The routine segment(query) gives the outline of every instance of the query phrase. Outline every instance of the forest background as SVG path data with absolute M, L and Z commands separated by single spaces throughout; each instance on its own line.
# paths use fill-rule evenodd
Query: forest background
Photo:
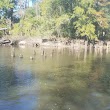
M 58 37 L 77 38 L 90 39 L 88 40 L 99 39 L 103 40 L 107 39 L 110 40 L 110 0 L 0 0 L 0 28 L 7 28 L 9 31 L 5 34 L 12 36 L 17 36 L 19 37 L 23 36 L 28 37 L 44 37 L 49 38 L 53 36 Z M 1 38 L 4 34 L 3 31 L 0 31 L 0 34 Z

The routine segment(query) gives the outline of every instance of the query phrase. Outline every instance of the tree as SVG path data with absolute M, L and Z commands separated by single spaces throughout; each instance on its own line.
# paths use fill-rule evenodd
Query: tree
M 22 22 L 26 25 L 23 25 L 24 30 L 28 28 L 29 31 L 30 29 L 29 33 L 33 33 L 31 31 L 35 31 L 37 32 L 33 32 L 37 34 L 40 33 L 41 35 L 45 35 L 49 36 L 54 35 L 60 37 L 67 37 L 78 38 L 85 37 L 89 40 L 90 40 L 103 37 L 104 39 L 105 35 L 106 35 L 110 33 L 109 30 L 110 13 L 109 8 L 109 4 L 110 4 L 109 0 L 65 0 L 43 0 L 39 2 L 39 1 L 34 0 L 31 2 L 35 3 L 36 1 L 37 5 L 36 5 L 32 8 L 28 7 L 28 8 L 23 9 L 25 13 L 24 14 L 21 18 L 20 23 L 17 24 L 17 25 L 22 23 Z M 26 1 L 28 0 L 24 0 L 22 1 Z M 23 33 L 27 33 L 29 32 L 25 32 Z M 33 15 L 34 13 L 34 17 Z
M 98 33 L 97 31 L 99 28 L 100 26 L 100 30 L 98 31 L 100 31 L 102 27 L 103 29 L 108 27 L 107 18 L 105 16 L 103 11 L 101 10 L 96 10 L 95 7 L 95 3 L 97 3 L 93 0 L 89 1 L 91 0 L 80 0 L 79 3 L 79 5 L 74 8 L 74 12 L 72 17 L 75 19 L 74 25 L 75 27 L 77 36 L 86 36 L 89 40 L 94 39 L 98 37 Z

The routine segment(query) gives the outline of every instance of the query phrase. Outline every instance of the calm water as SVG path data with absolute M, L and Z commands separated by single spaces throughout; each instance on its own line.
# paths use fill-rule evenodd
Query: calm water
M 45 57 L 41 55 L 42 51 L 42 48 L 15 48 L 16 57 L 12 59 L 11 54 L 14 48 L 10 47 L 0 47 L 0 110 L 110 110 L 110 56 L 109 52 L 103 51 L 103 53 L 91 51 L 80 50 L 80 51 L 76 50 L 64 49 L 45 48 L 46 55 Z M 29 56 L 33 56 L 33 51 L 35 50 L 37 55 L 34 55 L 35 59 L 34 60 L 30 60 Z M 23 54 L 23 59 L 19 58 L 19 54 Z M 52 50 L 53 52 L 53 56 L 51 56 Z

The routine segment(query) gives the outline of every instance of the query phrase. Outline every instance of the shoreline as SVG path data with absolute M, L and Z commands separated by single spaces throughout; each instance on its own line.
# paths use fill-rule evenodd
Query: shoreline
M 103 49 L 109 49 L 110 47 L 110 41 L 97 41 L 97 42 L 93 44 L 94 43 L 89 43 L 88 45 L 88 42 L 82 39 L 77 39 L 61 38 L 45 38 L 31 37 L 27 38 L 23 37 L 14 38 L 4 37 L 0 39 L 0 46 L 24 46 L 39 47 L 54 47 L 67 48 L 65 47 L 70 48 L 74 48 L 78 49 L 85 48 L 93 48 L 102 50 Z

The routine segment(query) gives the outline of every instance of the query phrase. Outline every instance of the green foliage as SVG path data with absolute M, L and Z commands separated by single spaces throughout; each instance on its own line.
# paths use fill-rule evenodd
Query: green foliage
M 0 28 L 10 28 L 12 23 L 8 22 L 11 21 L 12 21 L 13 13 L 14 4 L 14 0 L 0 0 Z M 0 36 L 3 36 L 3 32 L 0 32 Z
M 10 2 L 12 1 L 8 0 L 0 0 L 0 9 L 4 8 L 9 9 L 9 8 L 13 8 L 14 4 Z
M 34 8 L 28 8 L 25 13 L 25 17 L 30 18 L 35 17 L 36 16 L 36 12 Z
M 58 36 L 63 36 L 63 37 L 67 36 L 68 27 L 70 22 L 70 19 L 68 15 L 66 14 L 65 14 L 61 16 L 55 20 L 55 25 Z
M 89 1 L 91 0 L 81 0 L 79 5 L 81 6 L 77 6 L 74 8 L 74 12 L 73 15 L 75 15 L 71 17 L 78 19 L 73 23 L 76 30 L 77 37 L 78 36 L 85 36 L 89 38 L 89 39 L 93 39 L 97 37 L 95 33 L 95 24 L 94 26 L 95 21 L 94 14 L 96 11 L 97 10 L 93 9 L 93 6 L 94 2 L 93 2 L 94 0 Z
M 13 30 L 11 31 L 13 35 L 29 36 L 38 36 L 51 35 L 53 31 L 53 26 L 54 28 L 53 23 L 54 25 L 54 20 L 50 19 L 49 21 L 47 18 L 40 16 L 36 16 L 36 13 L 34 8 L 29 8 L 28 10 L 27 8 L 25 15 L 20 21 L 18 24 L 15 24 Z
M 108 24 L 107 19 L 105 16 L 104 12 L 102 10 L 98 11 L 95 8 L 95 1 L 93 0 L 80 0 L 79 5 L 80 6 L 76 6 L 74 9 L 73 16 L 71 16 L 75 19 L 76 19 L 74 23 L 73 23 L 75 27 L 77 35 L 80 36 L 85 36 L 89 38 L 89 39 L 93 39 L 99 36 L 98 35 L 98 34 L 96 30 L 98 30 L 100 27 L 100 31 L 102 31 L 101 28 L 103 29 L 108 28 Z
M 109 2 L 107 1 L 100 1 L 100 0 L 97 2 L 94 0 L 51 0 L 43 0 L 43 1 L 36 5 L 36 7 L 29 8 L 25 10 L 25 15 L 21 18 L 19 23 L 14 25 L 13 31 L 12 29 L 13 34 L 17 33 L 18 34 L 28 36 L 50 36 L 54 34 L 55 35 L 59 37 L 81 37 L 85 36 L 89 38 L 88 39 L 100 38 L 101 35 L 102 37 L 102 31 L 105 31 L 109 36 L 109 30 L 108 32 L 109 26 L 110 17 L 109 8 Z M 37 12 L 39 9 L 39 15 Z M 104 37 L 107 35 L 103 36 Z

